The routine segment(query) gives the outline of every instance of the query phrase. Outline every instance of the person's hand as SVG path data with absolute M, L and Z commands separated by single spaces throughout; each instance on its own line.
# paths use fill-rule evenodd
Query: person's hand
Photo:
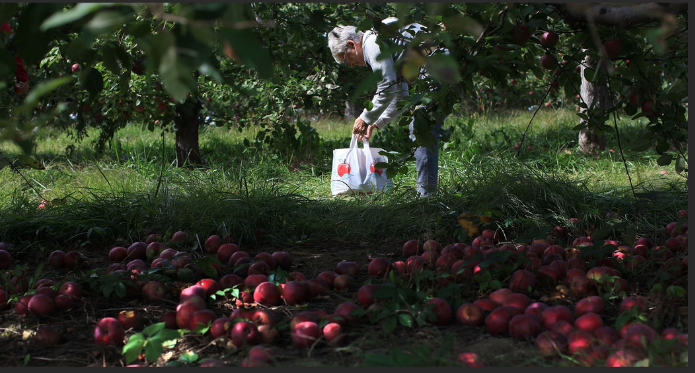
M 353 130 L 353 134 L 355 134 L 357 139 L 361 141 L 368 141 L 371 137 L 373 130 L 377 128 L 375 124 L 369 125 L 359 117 L 354 122 Z

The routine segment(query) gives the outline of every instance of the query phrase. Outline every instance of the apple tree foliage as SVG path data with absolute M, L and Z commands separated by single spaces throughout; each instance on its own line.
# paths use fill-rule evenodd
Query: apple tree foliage
M 620 129 L 614 124 L 619 116 L 648 121 L 644 135 L 635 144 L 622 144 L 635 151 L 655 149 L 661 165 L 674 163 L 678 173 L 687 172 L 686 150 L 687 138 L 687 4 L 648 3 L 627 5 L 527 3 L 288 3 L 152 4 L 23 3 L 0 5 L 0 22 L 10 21 L 15 33 L 16 54 L 23 56 L 31 77 L 31 88 L 27 96 L 17 97 L 12 90 L 13 59 L 10 50 L 0 47 L 0 139 L 14 142 L 30 154 L 32 147 L 31 128 L 44 125 L 57 126 L 81 140 L 90 126 L 100 129 L 96 147 L 103 150 L 118 129 L 132 122 L 177 132 L 177 159 L 200 163 L 196 134 L 202 117 L 214 114 L 217 124 L 232 126 L 260 125 L 264 129 L 247 146 L 267 146 L 312 154 L 321 144 L 306 115 L 342 113 L 346 99 L 368 105 L 379 78 L 368 69 L 348 68 L 335 63 L 326 44 L 326 34 L 336 25 L 353 24 L 361 30 L 375 29 L 383 52 L 392 53 L 405 49 L 405 58 L 398 70 L 404 78 L 413 78 L 424 65 L 430 75 L 411 84 L 411 95 L 399 105 L 407 111 L 384 132 L 402 131 L 414 117 L 417 145 L 433 145 L 430 129 L 434 122 L 433 113 L 444 114 L 474 110 L 493 94 L 508 98 L 513 105 L 541 104 L 553 100 L 574 100 L 580 107 L 577 129 L 586 128 L 599 134 Z M 576 98 L 583 82 L 608 87 L 610 105 L 606 106 Z M 398 28 L 412 22 L 424 23 L 430 32 L 416 35 L 413 41 L 402 48 L 392 42 Z M 406 136 L 400 136 L 401 146 L 394 144 L 388 173 L 405 172 L 404 164 L 412 155 Z M 558 33 L 559 43 L 545 47 L 539 40 L 545 31 Z M 620 39 L 618 51 L 604 47 L 605 40 Z M 438 45 L 448 48 L 450 54 L 425 53 Z M 380 20 L 393 15 L 400 19 L 393 25 L 383 25 Z M 546 54 L 557 63 L 542 67 L 540 60 Z M 76 73 L 71 70 L 73 63 L 81 66 Z

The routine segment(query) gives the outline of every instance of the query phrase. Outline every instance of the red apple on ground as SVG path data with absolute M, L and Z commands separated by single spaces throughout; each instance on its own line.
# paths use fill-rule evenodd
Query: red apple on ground
M 176 321 L 178 328 L 192 330 L 195 328 L 191 324 L 191 320 L 194 313 L 205 308 L 197 304 L 193 303 L 187 303 L 177 307 L 176 316 Z
M 510 306 L 518 308 L 522 312 L 526 310 L 530 303 L 531 303 L 529 297 L 522 293 L 512 293 L 507 296 L 503 301 L 502 306 Z
M 516 292 L 527 293 L 535 289 L 536 283 L 536 278 L 534 273 L 530 271 L 522 269 L 520 269 L 513 272 L 510 280 L 509 289 Z
M 171 240 L 172 242 L 181 243 L 182 243 L 188 238 L 188 234 L 184 231 L 177 231 L 172 235 Z
M 478 306 L 485 311 L 490 312 L 499 306 L 499 305 L 488 298 L 482 298 L 474 301 L 473 304 L 474 304 Z
M 357 283 L 353 277 L 349 275 L 345 274 L 341 274 L 341 275 L 336 276 L 334 280 L 334 288 L 337 290 L 342 290 L 354 288 L 357 284 Z
M 254 293 L 254 301 L 258 303 L 268 307 L 280 305 L 282 301 L 281 292 L 277 285 L 271 282 L 262 282 L 255 288 Z
M 437 326 L 443 326 L 451 324 L 454 317 L 452 308 L 449 303 L 445 300 L 437 297 L 429 298 L 425 303 L 425 308 L 429 305 L 433 305 L 433 308 L 431 309 L 435 316 L 435 320 L 431 321 L 431 323 Z
M 535 346 L 543 356 L 556 356 L 562 354 L 566 354 L 568 350 L 568 342 L 566 336 L 558 332 L 549 330 L 543 332 L 536 336 L 534 343 Z
M 120 262 L 124 261 L 127 257 L 128 255 L 127 248 L 120 246 L 116 246 L 118 247 L 113 247 L 109 252 L 108 257 L 110 261 L 116 262 Z
M 479 306 L 473 303 L 463 303 L 458 309 L 456 313 L 456 319 L 458 323 L 464 325 L 477 326 L 481 325 L 484 321 L 484 310 Z
M 118 313 L 117 319 L 123 326 L 126 329 L 135 328 L 139 325 L 140 319 L 139 314 L 137 310 L 123 310 Z
M 204 298 L 216 293 L 216 292 L 220 290 L 220 286 L 216 280 L 209 278 L 205 278 L 200 280 L 195 284 L 203 288 L 205 292 L 205 296 Z
M 266 363 L 271 363 L 275 360 L 275 356 L 274 351 L 270 348 L 261 345 L 257 345 L 250 348 L 248 355 L 249 359 L 257 359 L 262 361 Z
M 322 335 L 322 330 L 317 323 L 310 321 L 305 321 L 298 324 L 293 328 L 292 333 L 292 341 L 294 346 L 300 348 L 307 348 L 312 346 Z
M 40 316 L 46 316 L 52 313 L 55 308 L 53 300 L 49 296 L 42 294 L 36 294 L 28 301 L 28 308 L 31 313 Z
M 496 305 L 501 306 L 507 298 L 509 296 L 513 293 L 512 290 L 505 288 L 501 288 L 494 291 L 489 295 L 489 299 L 495 303 Z
M 144 297 L 147 302 L 154 302 L 165 298 L 166 294 L 167 294 L 166 289 L 161 282 L 157 281 L 149 281 L 143 285 L 142 292 Z
M 207 293 L 205 289 L 201 286 L 197 284 L 196 284 L 183 289 L 180 294 L 179 299 L 181 301 L 182 301 L 186 298 L 192 295 L 196 295 L 200 297 L 202 300 L 206 299 Z
M 235 274 L 227 274 L 223 276 L 222 276 L 218 282 L 222 290 L 234 287 L 236 285 L 243 284 L 244 280 L 243 278 Z
M 371 276 L 382 277 L 388 274 L 390 267 L 390 262 L 387 258 L 381 257 L 376 257 L 371 260 L 368 266 L 368 274 Z
M 353 261 L 341 261 L 336 265 L 335 272 L 339 275 L 348 275 L 354 278 L 358 276 L 360 271 L 359 265 Z
M 358 309 L 361 309 L 361 307 L 353 302 L 347 301 L 336 306 L 333 313 L 334 315 L 339 316 L 343 318 L 347 324 L 358 324 L 359 320 L 356 316 L 350 315 L 351 312 Z
M 80 252 L 76 251 L 70 251 L 65 254 L 65 264 L 66 268 L 71 269 L 77 269 L 81 268 L 84 264 L 84 257 Z
M 271 274 L 272 270 L 270 267 L 266 262 L 262 261 L 257 261 L 259 262 L 252 263 L 248 268 L 248 273 L 249 275 L 253 275 L 262 274 L 268 276 Z
M 605 367 L 632 367 L 634 364 L 643 359 L 641 355 L 635 352 L 628 350 L 617 350 L 608 357 L 605 362 Z
M 605 306 L 602 298 L 598 296 L 589 296 L 578 301 L 575 307 L 574 314 L 575 318 L 585 314 L 591 312 L 598 314 L 603 314 L 605 310 Z
M 146 260 L 146 252 L 147 244 L 144 242 L 135 242 L 129 246 L 127 250 L 128 254 L 128 259 L 131 260 L 139 259 L 142 260 Z
M 509 335 L 513 338 L 519 340 L 530 340 L 542 332 L 542 328 L 540 318 L 535 315 L 529 314 L 520 314 L 520 315 L 513 316 L 509 322 Z
M 124 344 L 125 330 L 122 324 L 116 319 L 112 317 L 106 317 L 99 320 L 94 330 L 94 336 L 95 342 L 99 345 L 112 345 L 121 346 Z
M 201 327 L 206 326 L 214 321 L 217 317 L 215 313 L 211 310 L 207 309 L 203 309 L 194 312 L 191 316 L 189 323 L 191 328 L 194 329 Z
M 0 311 L 5 310 L 9 308 L 9 297 L 10 297 L 9 293 L 5 290 L 1 288 L 0 289 Z
M 178 329 L 178 326 L 176 318 L 177 316 L 177 312 L 172 310 L 169 310 L 162 314 L 158 320 L 160 322 L 164 322 L 165 324 L 165 328 L 172 329 Z
M 310 290 L 310 296 L 311 298 L 327 293 L 329 290 L 329 285 L 324 279 L 320 278 L 315 278 L 308 280 Z
M 341 344 L 344 339 L 343 327 L 339 324 L 334 322 L 330 322 L 325 325 L 322 330 L 324 336 L 328 344 L 332 346 Z
M 233 343 L 237 348 L 247 345 L 251 346 L 259 343 L 261 338 L 260 334 L 256 325 L 248 321 L 240 321 L 235 324 L 232 328 L 230 335 Z
M 222 244 L 222 239 L 220 236 L 213 234 L 207 238 L 204 244 L 204 248 L 207 253 L 215 254 L 217 253 L 219 248 Z
M 357 292 L 357 303 L 364 307 L 368 307 L 375 302 L 375 300 L 372 295 L 380 286 L 376 284 L 366 284 L 361 287 Z
M 49 255 L 48 262 L 51 267 L 55 269 L 61 268 L 65 266 L 65 253 L 61 250 L 55 250 Z M 2 261 L 3 261 L 2 256 L 3 255 L 0 251 L 0 270 L 3 266 Z
M 603 321 L 601 317 L 597 313 L 589 312 L 582 315 L 575 319 L 574 323 L 574 327 L 579 330 L 590 332 L 592 332 L 599 327 L 604 326 Z
M 403 256 L 407 258 L 415 255 L 419 255 L 424 252 L 423 245 L 421 241 L 416 239 L 412 239 L 405 242 L 402 248 Z
M 574 317 L 572 311 L 568 307 L 561 305 L 555 305 L 547 308 L 542 312 L 541 317 L 542 322 L 544 327 L 549 330 L 552 329 L 553 325 L 557 322 L 562 320 L 572 324 L 574 323 Z
M 644 298 L 639 296 L 628 296 L 621 301 L 619 308 L 620 313 L 626 312 L 633 308 L 639 309 L 641 311 L 645 311 L 646 305 Z
M 573 356 L 580 355 L 588 354 L 591 350 L 593 346 L 597 344 L 595 337 L 589 332 L 582 330 L 576 330 L 569 334 L 567 338 L 568 342 L 568 353 Z
M 511 319 L 515 316 L 513 312 L 510 308 L 498 307 L 491 312 L 484 320 L 485 328 L 488 333 L 494 335 L 503 335 L 508 333 L 509 329 L 509 323 Z
M 333 289 L 334 287 L 334 281 L 336 277 L 338 274 L 333 271 L 325 271 L 320 273 L 316 277 L 321 278 L 325 280 L 329 287 L 329 289 Z
M 236 252 L 240 250 L 236 244 L 232 243 L 226 243 L 220 245 L 217 251 L 217 256 L 218 260 L 222 263 L 228 263 L 232 255 Z
M 292 265 L 292 258 L 291 254 L 285 251 L 276 251 L 271 254 L 276 261 L 278 267 L 279 266 L 281 269 L 286 270 L 290 270 L 290 269 Z
M 49 286 L 38 287 L 35 293 L 36 294 L 42 294 L 47 296 L 53 300 L 55 300 L 56 296 L 58 295 L 58 291 L 54 289 Z
M 45 347 L 50 347 L 58 344 L 60 340 L 60 334 L 56 330 L 51 327 L 47 325 L 39 325 L 34 335 L 34 339 L 40 346 Z
M 81 294 L 81 287 L 78 283 L 71 281 L 67 281 L 61 285 L 58 291 L 59 294 L 64 294 L 76 299 L 80 298 Z

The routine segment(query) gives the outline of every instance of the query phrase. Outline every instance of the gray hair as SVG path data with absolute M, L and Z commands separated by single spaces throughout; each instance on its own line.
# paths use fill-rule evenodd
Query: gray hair
M 356 32 L 356 26 L 338 26 L 328 33 L 328 45 L 335 60 L 339 63 L 344 63 L 344 56 L 347 46 L 347 41 L 351 40 L 357 43 L 361 43 L 364 32 Z

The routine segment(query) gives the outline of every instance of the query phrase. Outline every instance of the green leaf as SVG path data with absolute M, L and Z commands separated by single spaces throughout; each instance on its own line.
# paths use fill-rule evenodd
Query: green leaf
M 142 333 L 138 333 L 133 335 L 128 338 L 128 342 L 124 346 L 122 352 L 127 364 L 129 364 L 138 359 L 138 355 L 139 356 L 145 343 L 145 338 Z
M 159 323 L 152 324 L 143 329 L 142 334 L 149 337 L 163 330 L 167 330 L 165 329 L 165 325 L 164 321 Z
M 273 61 L 270 54 L 266 48 L 262 46 L 257 37 L 251 30 L 245 29 L 241 30 L 231 29 L 225 29 L 220 32 L 229 43 L 242 63 L 256 71 L 262 79 L 270 79 L 273 75 Z
M 191 25 L 190 30 L 195 39 L 196 39 L 209 48 L 214 47 L 217 38 L 215 32 L 213 28 L 208 26 L 201 26 Z
M 651 148 L 653 144 L 653 139 L 651 138 L 645 138 L 643 137 L 635 142 L 632 146 L 631 149 L 632 151 L 639 152 L 645 151 Z
M 356 102 L 359 97 L 361 96 L 375 91 L 378 82 L 382 80 L 382 75 L 380 71 L 371 72 L 371 73 L 363 79 L 349 98 L 350 102 Z
M 684 157 L 679 154 L 677 157 L 675 167 L 676 172 L 680 174 L 680 173 L 685 171 L 686 172 L 688 171 L 687 164 Z
M 401 313 L 397 315 L 398 319 L 398 322 L 402 325 L 406 327 L 411 328 L 413 327 L 413 317 L 409 314 L 405 313 Z
M 93 68 L 89 68 L 88 70 L 83 73 L 81 83 L 82 87 L 88 91 L 91 97 L 97 97 L 104 87 L 104 83 L 102 74 L 98 70 Z
M 148 362 L 155 362 L 160 356 L 163 351 L 163 347 L 162 344 L 164 340 L 158 337 L 155 337 L 148 339 L 145 345 L 145 356 Z
M 195 363 L 198 359 L 199 358 L 198 354 L 197 354 L 192 351 L 187 351 L 183 353 L 180 355 L 179 360 L 190 364 Z
M 19 110 L 29 110 L 36 106 L 41 97 L 59 87 L 71 81 L 76 77 L 71 75 L 69 76 L 63 76 L 65 77 L 45 81 L 40 83 L 30 91 L 25 100 L 25 102 Z
M 96 35 L 116 30 L 122 27 L 128 20 L 133 18 L 131 14 L 123 14 L 122 12 L 114 10 L 108 10 L 97 13 L 85 26 L 86 30 Z M 129 8 L 121 8 L 126 10 Z
M 426 69 L 428 73 L 437 80 L 445 84 L 455 84 L 461 81 L 461 77 L 459 70 L 459 66 L 456 60 L 452 56 L 441 53 L 436 53 L 429 57 L 426 64 Z
M 194 86 L 195 82 L 193 78 L 192 71 L 177 57 L 176 49 L 173 45 L 164 55 L 159 66 L 159 70 L 166 90 L 176 101 L 183 102 L 188 94 L 190 89 Z
M 40 31 L 45 31 L 52 28 L 75 22 L 96 11 L 105 7 L 111 7 L 114 3 L 78 3 L 76 6 L 61 13 L 56 13 L 47 18 L 40 26 Z
M 384 285 L 378 287 L 377 288 L 372 295 L 372 297 L 379 299 L 393 298 L 397 293 L 398 289 L 396 286 Z
M 392 317 L 385 319 L 382 325 L 382 330 L 383 328 L 384 333 L 389 334 L 393 332 L 396 328 L 397 324 L 397 319 L 393 317 Z
M 673 159 L 673 157 L 671 154 L 667 153 L 663 153 L 656 161 L 658 165 L 663 166 L 669 165 Z

